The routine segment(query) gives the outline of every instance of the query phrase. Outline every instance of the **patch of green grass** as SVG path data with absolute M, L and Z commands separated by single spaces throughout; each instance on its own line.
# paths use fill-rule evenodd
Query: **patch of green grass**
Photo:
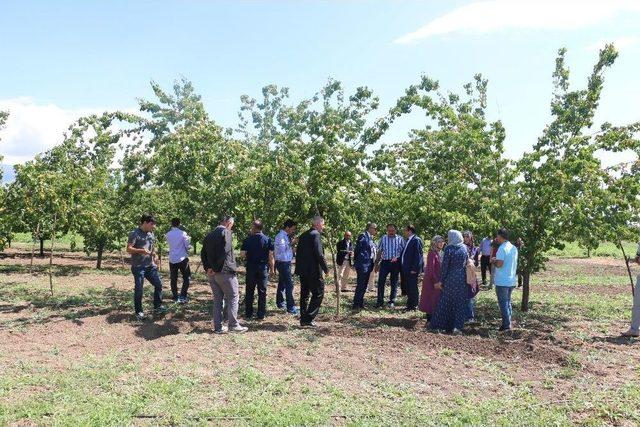
M 548 255 L 556 257 L 561 257 L 580 258 L 587 257 L 588 253 L 587 250 L 581 247 L 575 242 L 566 242 L 564 249 L 553 249 L 548 251 Z M 590 256 L 601 257 L 622 257 L 621 251 L 617 244 L 612 242 L 604 242 L 596 249 L 591 251 Z M 637 248 L 637 243 L 631 242 L 623 242 L 623 246 L 627 255 L 633 257 Z

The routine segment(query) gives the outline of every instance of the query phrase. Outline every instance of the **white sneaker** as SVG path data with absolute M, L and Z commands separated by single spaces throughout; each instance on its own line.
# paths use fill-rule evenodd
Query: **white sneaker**
M 228 327 L 223 325 L 220 330 L 214 330 L 214 333 L 217 334 L 226 334 L 228 331 Z
M 247 331 L 248 331 L 248 327 L 245 327 L 240 325 L 236 325 L 236 326 L 229 329 L 231 331 L 229 332 L 239 333 L 243 333 Z
M 137 314 L 135 315 L 138 320 L 144 320 L 146 317 L 144 313 L 142 312 L 137 312 L 139 313 L 135 313 Z

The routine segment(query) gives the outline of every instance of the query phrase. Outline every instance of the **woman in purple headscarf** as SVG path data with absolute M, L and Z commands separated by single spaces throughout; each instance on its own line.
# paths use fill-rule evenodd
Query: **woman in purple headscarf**
M 444 240 L 441 236 L 437 235 L 432 239 L 428 254 L 423 277 L 422 290 L 420 297 L 419 310 L 425 313 L 428 322 L 430 321 L 440 298 L 441 290 L 435 288 L 436 283 L 440 283 L 441 257 L 440 252 L 444 246 Z

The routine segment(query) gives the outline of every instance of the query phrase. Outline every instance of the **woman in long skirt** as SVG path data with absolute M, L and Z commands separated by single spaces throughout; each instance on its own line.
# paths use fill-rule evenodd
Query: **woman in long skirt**
M 449 230 L 448 235 L 448 243 L 445 248 L 441 267 L 442 293 L 429 328 L 436 330 L 443 330 L 450 333 L 461 332 L 469 316 L 469 292 L 466 277 L 466 268 L 468 257 L 468 252 L 461 233 L 456 230 Z
M 434 313 L 441 295 L 441 290 L 435 288 L 435 284 L 441 282 L 440 274 L 441 266 L 441 258 L 440 253 L 444 246 L 444 239 L 438 235 L 432 239 L 429 251 L 427 256 L 427 260 L 423 277 L 422 290 L 420 297 L 419 309 L 426 314 L 427 321 L 430 321 L 433 314 Z

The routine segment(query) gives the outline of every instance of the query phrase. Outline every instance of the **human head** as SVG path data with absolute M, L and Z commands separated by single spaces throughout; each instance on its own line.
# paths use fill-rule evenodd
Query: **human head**
M 377 225 L 374 223 L 370 223 L 372 222 L 366 224 L 366 231 L 372 236 L 374 236 L 376 234 L 377 230 Z
M 291 219 L 287 219 L 284 223 L 283 225 L 283 229 L 287 234 L 291 234 L 295 233 L 297 227 L 297 223 Z
M 317 231 L 322 232 L 324 228 L 325 224 L 325 220 L 320 216 L 318 215 L 314 217 L 312 221 L 312 225 Z
M 153 215 L 149 214 L 145 214 L 141 216 L 140 221 L 140 228 L 145 232 L 153 232 L 156 226 L 156 221 Z
M 414 225 L 412 224 L 407 224 L 404 229 L 404 234 L 406 238 L 408 238 L 415 234 L 416 230 Z
M 251 228 L 251 233 L 253 234 L 257 234 L 263 231 L 263 224 L 261 220 L 257 219 L 253 221 Z
M 180 225 L 180 219 L 177 217 L 173 217 L 171 221 L 171 226 L 174 227 L 179 227 Z
M 234 224 L 234 218 L 231 216 L 226 214 L 222 216 L 220 220 L 220 224 L 230 230 L 231 230 Z
M 467 230 L 462 233 L 463 239 L 465 244 L 469 245 L 473 245 L 474 241 L 473 240 L 473 235 L 471 231 Z
M 350 240 L 352 236 L 352 233 L 350 231 L 346 231 L 344 234 L 344 238 L 348 240 Z
M 464 244 L 463 241 L 463 237 L 461 232 L 457 230 L 448 230 L 448 245 L 451 246 L 455 246 Z
M 430 247 L 430 251 L 437 252 L 441 251 L 444 244 L 444 239 L 439 235 L 435 235 L 431 241 Z
M 509 240 L 509 234 L 508 230 L 504 228 L 501 228 L 497 230 L 496 235 L 496 240 L 501 244 Z
M 387 232 L 387 235 L 391 237 L 395 236 L 397 232 L 397 228 L 395 224 L 393 224 L 389 223 L 391 224 L 387 224 L 386 228 Z

